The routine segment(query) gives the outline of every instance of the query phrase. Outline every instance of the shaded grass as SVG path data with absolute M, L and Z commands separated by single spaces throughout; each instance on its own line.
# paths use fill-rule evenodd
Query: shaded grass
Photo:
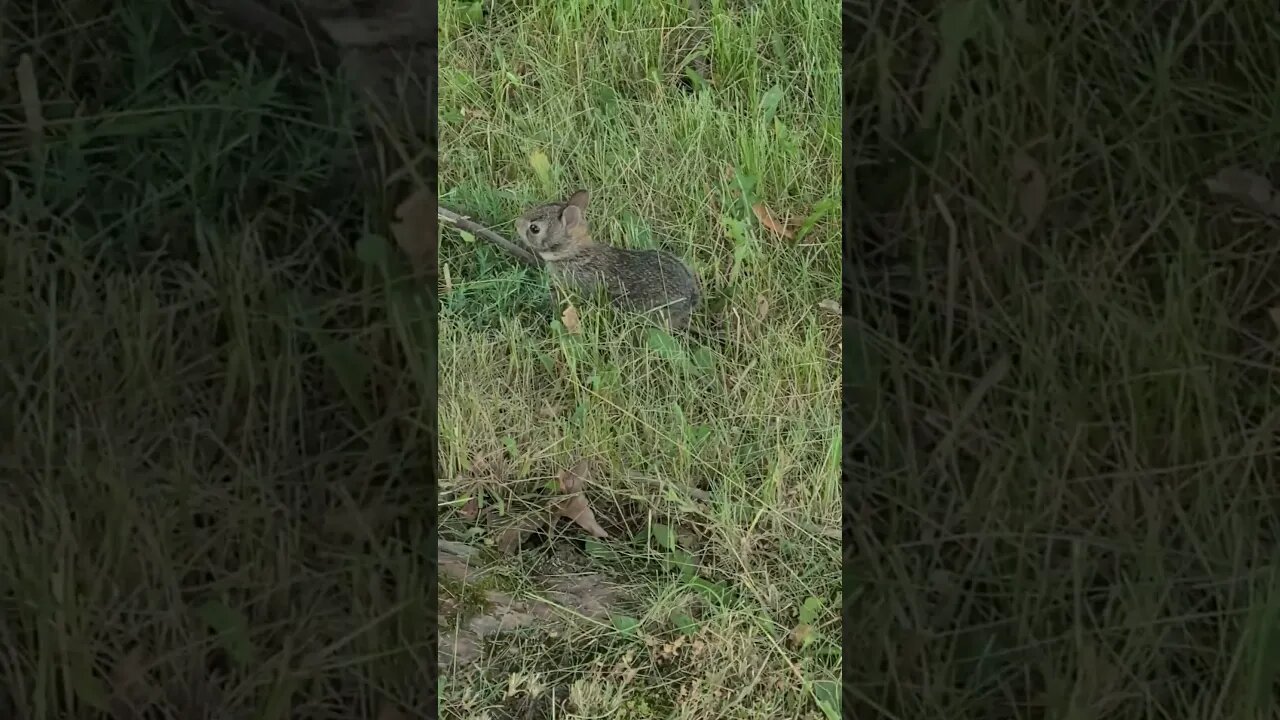
M 934 54 L 936 17 L 886 5 L 852 9 L 856 33 L 849 70 L 859 213 L 847 343 L 855 352 L 846 368 L 858 450 L 846 496 L 853 542 L 848 573 L 859 594 L 845 617 L 853 649 L 845 665 L 855 714 L 877 717 L 1252 718 L 1276 713 L 1275 595 L 1275 327 L 1266 314 L 1280 301 L 1274 228 L 1206 198 L 1201 181 L 1229 163 L 1266 170 L 1280 151 L 1274 76 L 1263 70 L 1277 61 L 1275 8 L 1263 3 L 1116 4 L 1086 8 L 1035 2 L 984 9 L 936 131 L 921 132 L 915 116 Z M 1048 177 L 1047 210 L 1029 234 L 1019 211 L 1011 158 L 1019 149 L 1033 156 Z
M 5 78 L 25 52 L 31 59 L 46 121 L 35 144 L 14 83 L 0 84 L 0 147 L 9 203 L 2 218 L 0 368 L 3 487 L 0 545 L 0 715 L 28 718 L 131 717 L 127 705 L 150 709 L 148 717 L 374 717 L 388 702 L 426 714 L 425 678 L 434 662 L 431 585 L 433 491 L 421 482 L 430 459 L 416 449 L 433 408 L 412 399 L 433 371 L 420 355 L 423 311 L 356 260 L 352 239 L 376 233 L 360 212 L 357 195 L 320 206 L 307 202 L 353 145 L 353 104 L 330 78 L 286 71 L 275 60 L 158 2 L 108 9 L 70 2 L 34 11 L 5 5 Z
M 748 6 L 715 2 L 698 18 L 676 3 L 586 4 L 537 2 L 501 5 L 479 26 L 470 25 L 462 4 L 441 9 L 441 202 L 512 232 L 510 222 L 525 207 L 586 187 L 592 194 L 588 216 L 598 240 L 634 247 L 664 247 L 687 259 L 700 273 L 712 302 L 695 317 L 693 333 L 672 338 L 601 307 L 581 306 L 581 333 L 567 333 L 548 307 L 544 278 L 450 232 L 441 235 L 441 271 L 452 279 L 439 316 L 442 534 L 490 536 L 546 504 L 544 487 L 578 457 L 592 458 L 597 472 L 587 494 L 612 539 L 576 548 L 580 530 L 557 525 L 546 542 L 507 560 L 509 574 L 531 581 L 552 572 L 601 571 L 626 591 L 609 627 L 583 626 L 551 641 L 534 630 L 500 642 L 474 667 L 455 670 L 441 700 L 444 717 L 459 717 L 501 706 L 508 684 L 536 676 L 544 695 L 561 691 L 568 717 L 821 717 L 813 692 L 829 697 L 840 657 L 835 638 L 837 463 L 837 323 L 815 307 L 836 294 L 836 215 L 832 213 L 838 182 L 835 8 L 801 2 Z M 816 213 L 812 231 L 797 243 L 780 240 L 759 227 L 749 206 L 757 201 L 795 222 Z M 690 92 L 680 81 L 687 56 L 708 54 L 713 84 Z M 815 641 L 801 650 L 787 643 L 808 598 L 822 608 L 812 619 Z M 494 512 L 488 528 L 470 529 L 456 511 L 474 496 Z M 528 158 L 541 151 L 551 160 L 550 177 L 540 181 Z

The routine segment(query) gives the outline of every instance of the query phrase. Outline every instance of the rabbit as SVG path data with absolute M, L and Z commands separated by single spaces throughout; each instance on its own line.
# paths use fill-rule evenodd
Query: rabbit
M 701 299 L 700 282 L 695 272 L 677 257 L 660 250 L 640 250 L 620 248 L 594 242 L 590 235 L 585 215 L 588 199 L 587 190 L 577 190 L 565 201 L 544 204 L 530 209 L 515 221 L 517 233 L 522 242 L 546 264 L 553 279 L 573 291 L 587 295 L 602 291 L 612 304 L 625 310 L 655 314 L 673 329 L 685 328 Z M 553 288 L 552 301 L 558 307 L 558 296 Z

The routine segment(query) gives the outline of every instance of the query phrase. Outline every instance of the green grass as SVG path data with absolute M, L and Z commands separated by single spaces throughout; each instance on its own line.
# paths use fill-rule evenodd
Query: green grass
M 1267 313 L 1280 304 L 1276 227 L 1207 195 L 1203 181 L 1225 165 L 1243 164 L 1265 172 L 1280 156 L 1279 20 L 1273 2 L 981 3 L 967 45 L 953 22 L 941 32 L 937 16 L 883 2 L 850 8 L 856 31 L 848 71 L 853 133 L 850 174 L 861 202 L 852 220 L 851 317 L 845 333 L 850 407 L 859 426 L 848 494 L 853 545 L 847 565 L 849 712 L 858 717 L 1191 719 L 1275 717 L 1279 668 L 1276 528 L 1277 327 Z M 1034 159 L 1048 180 L 1045 213 L 1028 229 L 1012 167 L 1018 150 Z M 954 62 L 954 85 L 927 83 L 946 62 Z M 931 129 L 920 112 L 931 103 L 939 109 Z M 958 52 L 934 52 L 940 39 Z
M 428 483 L 424 433 L 435 409 L 422 399 L 433 371 L 411 293 L 389 292 L 379 273 L 360 263 L 352 246 L 379 227 L 362 213 L 363 197 L 318 194 L 354 147 L 352 131 L 360 116 L 332 79 L 284 70 L 270 55 L 251 56 L 249 44 L 174 14 L 167 3 L 70 3 L 4 6 L 0 51 L 0 162 L 6 206 L 0 222 L 0 477 L 0 716 L 36 719 L 93 717 L 126 701 L 151 708 L 145 717 L 374 718 L 385 703 L 427 714 L 425 678 L 436 659 L 430 636 L 433 490 Z M 13 80 L 21 55 L 29 54 L 45 125 L 33 128 Z
M 710 301 L 690 332 L 672 337 L 596 305 L 581 305 L 581 333 L 568 333 L 549 308 L 543 274 L 523 268 L 485 244 L 442 230 L 439 264 L 449 279 L 439 318 L 442 537 L 487 539 L 549 502 L 546 484 L 581 456 L 597 466 L 587 497 L 611 538 L 579 548 L 584 532 L 563 522 L 544 544 L 500 559 L 504 571 L 531 594 L 549 574 L 586 570 L 607 576 L 624 597 L 604 623 L 582 622 L 554 638 L 534 626 L 495 643 L 479 662 L 450 669 L 441 700 L 442 717 L 477 717 L 530 694 L 524 678 L 563 698 L 559 717 L 677 718 L 732 717 L 823 717 L 816 698 L 831 700 L 838 677 L 839 326 L 816 305 L 838 296 L 839 95 L 837 14 L 832 4 L 792 1 L 754 4 L 711 2 L 693 19 L 681 3 L 501 3 L 477 25 L 464 2 L 441 7 L 441 202 L 513 235 L 512 221 L 524 208 L 586 187 L 592 193 L 588 217 L 598 240 L 631 247 L 664 247 L 691 262 L 703 279 Z M 799 241 L 782 240 L 760 227 L 749 207 L 759 201 L 780 218 L 814 221 Z M 681 83 L 685 57 L 695 51 L 710 55 L 710 85 L 692 92 Z M 482 498 L 491 519 L 476 528 L 459 512 L 470 498 Z M 803 620 L 813 627 L 813 642 L 798 649 L 787 638 Z M 551 170 L 541 179 L 530 157 L 545 153 Z

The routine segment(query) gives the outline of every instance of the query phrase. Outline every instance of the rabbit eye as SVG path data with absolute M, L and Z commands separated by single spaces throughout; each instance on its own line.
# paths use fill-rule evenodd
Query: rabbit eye
M 530 232 L 535 235 L 541 233 L 541 227 L 536 223 L 532 223 L 529 227 Z

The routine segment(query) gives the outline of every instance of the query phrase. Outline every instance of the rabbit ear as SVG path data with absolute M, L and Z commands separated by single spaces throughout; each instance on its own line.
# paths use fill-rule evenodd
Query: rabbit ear
M 586 209 L 589 197 L 588 192 L 584 189 L 579 189 L 570 196 L 566 202 L 568 205 L 575 206 L 582 210 Z
M 570 204 L 565 206 L 561 213 L 560 218 L 562 223 L 566 229 L 571 229 L 582 223 L 583 219 L 583 213 L 581 207 L 575 204 Z

